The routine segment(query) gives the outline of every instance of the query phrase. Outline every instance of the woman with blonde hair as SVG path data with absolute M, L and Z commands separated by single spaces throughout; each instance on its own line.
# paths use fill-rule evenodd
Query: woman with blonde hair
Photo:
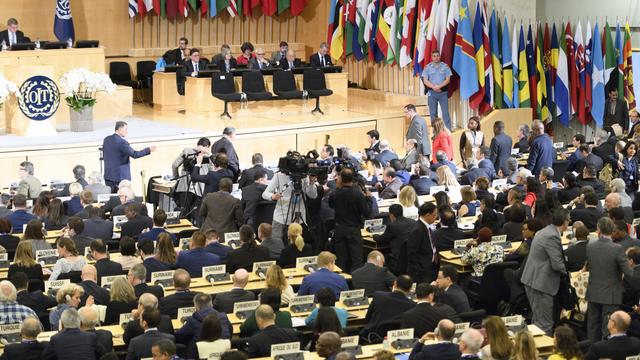
M 513 344 L 508 334 L 508 331 L 504 323 L 500 317 L 494 316 L 488 316 L 484 322 L 484 327 L 486 334 L 488 344 L 481 349 L 482 354 L 481 358 L 484 360 L 489 360 L 493 359 L 498 360 L 508 360 L 512 354 L 513 348 Z
M 80 286 L 74 283 L 64 284 L 61 288 L 59 288 L 56 294 L 56 301 L 58 305 L 50 312 L 49 317 L 51 329 L 53 331 L 59 331 L 59 322 L 63 312 L 70 308 L 78 308 L 85 290 Z M 94 304 L 94 300 L 92 296 L 89 296 L 86 302 L 86 306 L 91 306 Z
M 313 256 L 311 244 L 306 244 L 302 235 L 303 230 L 301 225 L 297 223 L 293 223 L 288 225 L 288 239 L 290 244 L 284 248 L 277 263 L 281 268 L 290 268 L 295 267 L 297 257 L 304 257 Z
M 56 262 L 49 278 L 50 281 L 57 280 L 60 275 L 75 271 L 82 271 L 82 269 L 87 263 L 84 256 L 80 256 L 74 242 L 69 238 L 62 237 L 57 240 L 57 250 L 59 258 Z
M 437 163 L 436 155 L 438 151 L 444 151 L 447 155 L 447 157 L 450 161 L 453 160 L 453 143 L 450 131 L 446 127 L 443 120 L 440 118 L 436 118 L 432 120 L 432 125 L 434 132 L 432 144 L 432 163 Z
M 456 177 L 448 166 L 439 166 L 436 171 L 438 181 L 438 185 L 451 186 L 460 186 L 459 182 L 457 181 Z
M 266 276 L 265 280 L 266 288 L 275 288 L 281 292 L 281 304 L 283 307 L 287 307 L 291 299 L 295 297 L 294 291 L 291 285 L 289 285 L 282 269 L 280 266 L 274 264 L 267 269 Z
M 476 194 L 472 187 L 468 186 L 461 187 L 461 194 L 462 200 L 460 208 L 458 210 L 458 217 L 471 216 L 475 216 L 480 205 L 480 204 L 477 200 Z
M 173 241 L 168 233 L 161 233 L 157 239 L 157 251 L 156 257 L 159 261 L 173 266 L 176 262 L 177 258 L 175 249 L 173 245 Z
M 403 216 L 409 218 L 417 218 L 418 214 L 418 209 L 416 205 L 417 199 L 417 195 L 413 187 L 409 186 L 404 186 L 400 191 L 398 195 L 398 202 L 402 205 L 403 209 Z
M 536 346 L 534 338 L 530 332 L 525 330 L 521 330 L 515 335 L 513 351 L 510 360 L 535 360 L 539 359 L 539 355 Z
M 34 256 L 31 245 L 28 241 L 22 240 L 17 245 L 13 262 L 9 267 L 8 271 L 7 278 L 11 279 L 13 275 L 18 272 L 22 272 L 26 274 L 30 280 L 39 280 L 42 285 L 44 280 L 44 279 L 41 265 L 34 260 Z
M 110 301 L 106 309 L 105 321 L 105 325 L 117 324 L 119 320 L 120 314 L 129 313 L 137 307 L 137 300 L 133 286 L 123 277 L 115 279 L 111 285 L 111 292 Z

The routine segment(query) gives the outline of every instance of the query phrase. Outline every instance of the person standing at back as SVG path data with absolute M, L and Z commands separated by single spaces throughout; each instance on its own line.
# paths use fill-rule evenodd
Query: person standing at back
M 509 170 L 507 164 L 507 159 L 510 157 L 512 145 L 512 139 L 504 133 L 504 128 L 505 126 L 503 121 L 496 121 L 493 128 L 494 136 L 490 143 L 491 155 L 491 159 L 497 172 L 501 170 L 505 176 L 509 175 Z
M 104 138 L 102 147 L 104 160 L 105 172 L 104 176 L 106 185 L 110 186 L 113 193 L 117 192 L 119 182 L 125 179 L 131 181 L 130 158 L 136 159 L 148 155 L 155 150 L 155 146 L 145 148 L 139 151 L 134 150 L 125 139 L 128 134 L 128 124 L 123 121 L 117 121 L 115 125 L 115 133 Z
M 236 128 L 228 126 L 223 129 L 223 135 L 220 139 L 213 143 L 211 151 L 214 155 L 220 153 L 224 153 L 227 155 L 229 168 L 233 173 L 233 181 L 235 182 L 238 178 L 240 174 L 239 165 L 239 159 L 233 144 L 236 134 Z
M 404 107 L 406 119 L 410 120 L 410 124 L 406 134 L 406 139 L 415 139 L 418 145 L 418 153 L 428 158 L 431 154 L 430 130 L 426 123 L 426 121 L 423 117 L 418 115 L 414 104 L 409 104 Z
M 358 268 L 363 264 L 363 242 L 361 230 L 364 226 L 364 220 L 371 212 L 370 203 L 366 200 L 365 196 L 360 189 L 354 186 L 354 173 L 352 169 L 344 168 L 341 171 L 337 179 L 337 189 L 329 196 L 329 206 L 335 209 L 335 231 L 334 244 L 337 257 L 338 266 L 344 271 L 349 273 Z
M 431 121 L 438 117 L 438 105 L 440 105 L 444 122 L 447 129 L 451 130 L 451 124 L 448 106 L 448 91 L 447 87 L 449 83 L 452 72 L 448 65 L 441 61 L 441 56 L 439 50 L 433 50 L 431 56 L 432 61 L 424 68 L 421 78 L 427 90 L 428 100 L 428 105 Z
M 547 167 L 551 168 L 557 156 L 556 151 L 553 146 L 553 142 L 549 135 L 544 132 L 544 124 L 539 120 L 534 120 L 532 127 L 533 140 L 530 142 L 529 155 L 526 167 L 528 169 L 537 177 L 543 168 Z

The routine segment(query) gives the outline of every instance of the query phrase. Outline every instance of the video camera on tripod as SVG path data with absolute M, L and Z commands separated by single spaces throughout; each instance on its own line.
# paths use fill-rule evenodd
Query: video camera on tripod
M 286 156 L 280 158 L 278 165 L 279 171 L 291 177 L 295 184 L 308 175 L 315 176 L 326 174 L 329 170 L 327 166 L 318 166 L 318 162 L 317 159 L 319 155 L 315 150 L 311 150 L 305 156 L 296 151 L 288 151 Z
M 183 155 L 182 167 L 186 173 L 190 174 L 193 170 L 196 164 L 197 156 L 202 152 L 195 149 L 193 153 Z M 203 164 L 207 164 L 211 162 L 212 164 L 215 154 L 210 156 L 205 156 L 202 161 Z

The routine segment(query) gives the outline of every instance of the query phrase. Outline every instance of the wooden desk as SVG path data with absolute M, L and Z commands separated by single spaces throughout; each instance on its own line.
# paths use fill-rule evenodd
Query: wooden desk
M 175 73 L 155 72 L 153 75 L 153 108 L 162 111 L 172 111 L 183 110 L 185 105 L 185 97 L 178 94 L 177 90 L 176 75 Z
M 56 82 L 65 73 L 76 68 L 85 68 L 94 72 L 105 72 L 105 54 L 103 46 L 96 48 L 80 48 L 43 50 L 23 51 L 4 51 L 0 52 L 0 66 L 3 70 L 6 65 L 19 67 L 49 65 L 53 67 L 54 77 Z

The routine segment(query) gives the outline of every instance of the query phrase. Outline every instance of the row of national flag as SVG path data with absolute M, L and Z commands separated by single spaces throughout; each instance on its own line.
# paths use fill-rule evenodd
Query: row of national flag
M 596 24 L 592 27 L 589 20 L 584 28 L 582 23 L 519 25 L 510 26 L 506 16 L 502 20 L 494 8 L 489 14 L 485 0 L 477 0 L 473 22 L 467 0 L 331 0 L 328 30 L 328 40 L 332 57 L 343 59 L 351 55 L 357 59 L 405 67 L 413 64 L 414 75 L 419 76 L 430 61 L 432 50 L 439 50 L 442 60 L 452 69 L 453 75 L 448 89 L 449 95 L 459 90 L 461 98 L 469 101 L 471 107 L 483 114 L 493 108 L 533 108 L 533 117 L 545 120 L 557 117 L 566 126 L 574 115 L 584 124 L 594 120 L 599 127 L 603 124 L 605 99 L 610 89 L 616 88 L 620 98 L 624 97 L 630 109 L 636 106 L 633 88 L 631 34 L 629 25 Z
M 138 15 L 142 17 L 149 13 L 172 19 L 179 17 L 185 18 L 192 14 L 211 18 L 226 12 L 232 17 L 239 16 L 251 16 L 260 9 L 263 14 L 269 16 L 280 15 L 289 9 L 291 16 L 299 16 L 307 5 L 308 0 L 128 0 L 128 8 L 129 16 L 132 18 Z

